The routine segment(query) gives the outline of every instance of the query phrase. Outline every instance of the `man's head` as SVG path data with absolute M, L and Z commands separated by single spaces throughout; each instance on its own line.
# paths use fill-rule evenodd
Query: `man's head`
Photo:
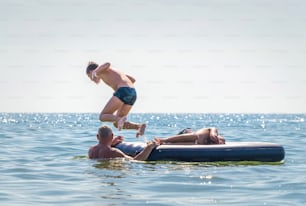
M 102 126 L 98 129 L 97 140 L 98 138 L 99 142 L 101 142 L 105 143 L 110 141 L 111 142 L 113 138 L 113 133 L 111 128 L 107 126 Z

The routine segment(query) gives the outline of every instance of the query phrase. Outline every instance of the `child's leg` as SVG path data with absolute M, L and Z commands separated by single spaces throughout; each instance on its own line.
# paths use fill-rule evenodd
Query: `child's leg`
M 103 121 L 114 122 L 114 126 L 119 129 L 134 129 L 138 130 L 136 136 L 138 137 L 144 134 L 144 133 L 146 126 L 145 124 L 139 124 L 130 122 L 126 122 L 126 118 L 128 114 L 132 107 L 131 105 L 124 104 L 120 99 L 115 96 L 113 96 L 108 102 L 100 114 L 100 118 L 99 116 L 100 121 Z M 117 111 L 117 112 L 116 116 L 114 113 Z
M 114 115 L 115 111 L 122 107 L 123 103 L 117 97 L 113 96 L 108 102 L 105 106 L 103 110 L 101 111 L 99 119 L 100 119 L 100 121 L 116 122 L 119 119 L 117 115 Z
M 140 124 L 131 122 L 127 122 L 126 119 L 128 114 L 132 107 L 133 106 L 125 104 L 123 105 L 122 105 L 120 109 L 119 109 L 117 113 L 118 121 L 115 122 L 114 125 L 116 127 L 119 129 L 134 129 L 138 130 L 136 134 L 136 137 L 138 137 L 144 134 L 146 126 L 146 124 Z

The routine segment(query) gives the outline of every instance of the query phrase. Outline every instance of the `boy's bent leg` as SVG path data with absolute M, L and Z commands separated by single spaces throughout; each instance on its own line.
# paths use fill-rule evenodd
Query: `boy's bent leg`
M 127 118 L 128 117 L 125 116 L 121 117 L 121 118 L 117 120 L 117 127 L 119 131 L 123 128 L 124 125 Z
M 140 128 L 139 126 L 138 130 L 136 134 L 136 138 L 137 137 L 144 135 L 144 133 L 146 128 L 146 124 L 140 124 Z
M 122 129 L 131 129 L 138 130 L 136 134 L 136 137 L 142 136 L 144 133 L 146 128 L 146 124 L 140 124 L 132 122 L 126 121 L 125 121 L 122 127 Z M 119 128 L 118 125 L 118 123 L 116 122 L 114 122 L 114 126 L 117 128 Z
M 117 121 L 117 116 L 112 114 L 103 114 L 101 111 L 99 118 L 100 121 L 105 122 L 113 122 Z
M 126 118 L 128 114 L 132 107 L 132 105 L 123 104 L 119 110 L 118 109 L 117 116 L 120 117 L 120 118 L 117 123 L 117 124 L 118 129 L 121 125 L 123 129 L 134 129 L 138 130 L 136 134 L 136 137 L 142 136 L 144 134 L 146 126 L 146 124 L 141 124 L 130 122 L 126 122 Z M 125 122 L 124 123 L 124 124 L 121 123 Z M 115 125 L 116 127 L 116 124 L 114 124 Z M 120 122 L 120 126 L 119 124 Z
M 124 125 L 126 121 L 127 117 L 128 114 L 132 107 L 132 105 L 123 104 L 118 110 L 117 113 L 117 119 L 116 124 L 114 124 L 119 130 L 124 129 Z
M 123 103 L 117 97 L 113 96 L 108 102 L 105 106 L 101 113 L 100 114 L 100 118 L 99 116 L 100 121 L 105 121 L 114 122 L 118 120 L 118 116 L 114 115 L 115 111 L 122 107 Z
M 140 125 L 140 124 L 135 123 L 127 121 L 125 121 L 122 128 L 125 129 L 135 129 L 133 130 L 139 129 Z M 114 122 L 114 125 L 117 129 L 118 127 L 118 123 L 116 122 Z

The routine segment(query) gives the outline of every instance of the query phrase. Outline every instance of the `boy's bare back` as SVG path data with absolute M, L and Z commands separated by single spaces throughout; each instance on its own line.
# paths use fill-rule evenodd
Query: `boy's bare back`
M 118 71 L 111 68 L 110 68 L 107 70 L 103 71 L 99 77 L 103 80 L 103 82 L 109 86 L 114 90 L 116 90 L 120 87 L 124 87 L 125 86 L 130 87 L 134 87 L 133 83 L 131 81 L 128 77 L 128 76 Z

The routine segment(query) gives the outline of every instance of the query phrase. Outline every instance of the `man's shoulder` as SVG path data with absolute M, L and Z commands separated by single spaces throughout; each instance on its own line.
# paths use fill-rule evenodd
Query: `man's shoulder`
M 112 148 L 105 147 L 101 147 L 98 145 L 96 145 L 89 148 L 89 150 L 88 155 L 89 153 L 89 157 L 94 158 L 111 158 L 122 157 L 126 157 L 126 154 L 125 154 L 120 150 L 118 148 L 110 147 Z
M 96 158 L 98 151 L 97 149 L 98 145 L 94 145 L 96 146 L 91 146 L 88 151 L 88 154 L 90 158 Z
M 125 155 L 120 149 L 112 147 L 111 150 L 113 154 L 116 154 L 120 156 L 120 157 L 124 157 Z
M 95 151 L 98 147 L 98 145 L 93 145 L 95 146 L 91 146 L 89 149 L 89 152 L 91 152 Z

